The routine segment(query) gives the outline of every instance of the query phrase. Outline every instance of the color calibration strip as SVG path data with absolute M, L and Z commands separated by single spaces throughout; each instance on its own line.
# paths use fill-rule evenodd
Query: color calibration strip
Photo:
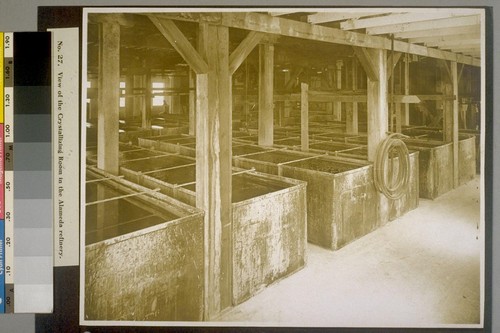
M 4 33 L 4 62 L 3 66 L 4 84 L 4 145 L 3 149 L 4 155 L 4 204 L 5 226 L 5 262 L 6 260 L 5 271 L 6 275 L 5 280 L 5 313 L 14 313 L 14 218 L 13 211 L 14 205 L 13 172 L 13 127 L 14 103 L 13 54 L 13 33 Z
M 15 286 L 14 295 L 15 299 L 14 313 L 50 313 L 53 308 L 53 242 L 52 179 L 51 80 L 51 34 L 47 32 L 15 32 L 14 37 L 14 128 L 13 165 L 15 189 L 14 196 L 14 205 L 15 219 L 14 232 L 16 239 L 14 246 Z
M 5 313 L 5 266 L 7 263 L 5 259 L 5 240 L 6 242 L 5 233 L 5 214 L 4 185 L 4 151 L 3 153 L 4 145 L 4 103 L 3 98 L 4 86 L 3 79 L 4 43 L 4 36 L 3 32 L 0 32 L 0 68 L 2 69 L 2 73 L 0 76 L 0 90 L 2 94 L 2 103 L 0 103 L 0 313 Z

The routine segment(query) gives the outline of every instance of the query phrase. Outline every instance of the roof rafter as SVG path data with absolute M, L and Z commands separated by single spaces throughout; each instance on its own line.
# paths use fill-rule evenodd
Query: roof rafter
M 444 19 L 431 20 L 427 21 L 396 24 L 392 24 L 370 28 L 367 28 L 366 32 L 371 35 L 375 35 L 393 33 L 393 34 L 398 33 L 413 31 L 459 27 L 468 26 L 472 26 L 480 24 L 480 19 L 479 15 L 471 15 L 469 16 L 455 17 Z
M 276 11 L 270 12 L 268 13 L 272 16 L 279 16 L 291 14 L 298 12 L 299 11 L 295 10 L 293 11 Z
M 359 11 L 361 12 L 321 12 L 314 14 L 308 15 L 307 20 L 309 23 L 316 24 L 331 22 L 341 21 L 351 19 L 355 19 L 363 17 L 372 16 L 378 13 Z
M 480 33 L 480 25 L 479 24 L 475 25 L 460 27 L 449 28 L 435 29 L 430 29 L 428 28 L 424 30 L 412 31 L 407 31 L 394 34 L 395 38 L 417 38 L 424 37 L 445 36 L 470 33 Z
M 447 40 L 443 41 L 431 42 L 426 43 L 426 46 L 433 47 L 438 47 L 442 48 L 458 46 L 467 45 L 474 45 L 478 47 L 479 49 L 480 43 L 480 39 L 461 39 L 457 40 Z
M 454 52 L 462 53 L 467 52 L 475 52 L 479 49 L 475 46 L 465 45 L 462 47 L 457 47 L 449 48 Z
M 368 18 L 360 19 L 352 19 L 341 23 L 341 28 L 345 30 L 351 30 L 355 29 L 368 28 L 380 26 L 385 26 L 389 24 L 401 24 L 405 23 L 427 21 L 437 19 L 441 19 L 453 17 L 458 16 L 453 13 L 449 13 L 442 11 L 424 14 L 422 13 L 413 13 L 415 12 L 398 14 L 391 13 L 387 15 Z
M 407 42 L 414 43 L 435 43 L 449 41 L 462 40 L 473 39 L 477 39 L 481 38 L 480 33 L 467 33 L 465 34 L 459 34 L 446 36 L 440 35 L 442 36 L 423 37 L 415 38 L 410 38 Z

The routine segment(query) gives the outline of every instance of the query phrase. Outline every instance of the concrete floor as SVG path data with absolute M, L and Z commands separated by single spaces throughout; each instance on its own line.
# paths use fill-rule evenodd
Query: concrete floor
M 478 324 L 480 317 L 480 255 L 482 243 L 477 226 L 479 219 L 479 176 L 476 179 L 434 200 L 421 199 L 419 208 L 335 252 L 330 251 L 308 244 L 308 260 L 305 268 L 291 276 L 267 288 L 251 299 L 231 309 L 220 317 L 218 321 L 244 322 L 252 325 L 281 326 L 361 326 L 387 327 L 394 326 L 431 327 L 450 324 Z

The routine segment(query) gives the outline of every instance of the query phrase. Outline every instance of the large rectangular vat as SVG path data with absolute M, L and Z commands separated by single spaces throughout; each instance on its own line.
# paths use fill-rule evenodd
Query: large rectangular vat
M 423 139 L 405 139 L 408 148 L 420 151 L 420 159 L 419 163 L 420 173 L 420 197 L 425 198 L 434 199 L 443 194 L 453 189 L 453 144 L 440 141 L 435 141 Z M 476 174 L 476 150 L 475 139 L 473 136 L 461 135 L 459 140 L 458 151 L 458 185 L 462 185 L 474 178 Z
M 419 194 L 421 198 L 434 199 L 447 192 L 453 189 L 453 145 L 450 143 L 446 144 L 442 142 L 427 141 L 411 139 L 407 139 L 405 142 L 408 148 L 419 151 Z
M 292 163 L 280 166 L 280 172 L 283 176 L 307 181 L 308 241 L 329 249 L 336 250 L 355 240 L 367 234 L 382 224 L 378 217 L 377 206 L 378 197 L 372 179 L 372 173 L 370 165 L 356 162 L 344 161 L 327 158 L 317 158 Z
M 308 201 L 308 241 L 327 248 L 335 250 L 356 239 L 388 221 L 393 220 L 418 206 L 418 176 L 418 152 L 410 152 L 410 178 L 408 191 L 402 198 L 395 200 L 386 199 L 382 194 L 373 194 L 376 190 L 373 184 L 373 165 L 365 161 L 367 157 L 360 155 L 355 159 L 343 157 L 331 157 L 287 150 L 277 150 L 232 158 L 234 165 L 245 169 L 254 168 L 259 171 L 306 181 L 308 185 L 307 195 Z M 333 200 L 339 200 L 338 194 L 342 195 L 343 191 L 349 191 L 351 197 L 343 197 L 344 204 Z M 351 198 L 353 207 L 347 209 L 345 214 L 340 213 L 344 210 L 342 205 L 346 206 Z M 339 226 L 352 224 L 352 230 L 346 227 Z M 348 151 L 345 155 L 352 155 L 353 151 Z M 316 169 L 321 164 L 321 171 Z
M 306 238 L 306 184 L 300 181 L 253 172 L 243 171 L 232 176 L 232 230 L 233 240 L 232 257 L 233 305 L 239 304 L 257 293 L 266 286 L 291 274 L 305 265 Z M 195 188 L 196 170 L 194 165 L 187 165 L 182 167 L 145 174 L 136 173 L 136 177 L 142 185 L 151 188 L 159 188 L 161 192 L 174 197 L 179 200 L 191 205 L 195 205 Z M 135 171 L 128 170 L 126 174 L 131 174 Z
M 87 174 L 87 188 L 85 266 L 85 287 L 84 317 L 88 320 L 143 321 L 180 321 L 203 320 L 204 299 L 204 239 L 203 212 L 159 193 L 153 192 L 125 180 L 116 178 L 94 169 Z

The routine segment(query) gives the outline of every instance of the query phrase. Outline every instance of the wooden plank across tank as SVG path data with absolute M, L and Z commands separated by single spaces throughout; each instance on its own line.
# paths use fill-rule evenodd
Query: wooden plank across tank
M 85 316 L 94 320 L 120 319 L 130 321 L 182 321 L 203 320 L 204 274 L 204 241 L 203 212 L 195 208 L 156 192 L 90 167 L 87 172 L 86 197 L 85 269 Z

